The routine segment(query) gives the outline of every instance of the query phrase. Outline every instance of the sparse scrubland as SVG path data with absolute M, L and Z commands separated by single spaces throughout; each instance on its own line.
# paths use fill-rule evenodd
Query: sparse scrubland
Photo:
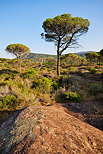
M 56 103 L 59 103 L 67 108 L 69 112 L 78 118 L 87 122 L 103 130 L 103 124 L 102 126 L 103 118 L 103 63 L 98 64 L 94 59 L 90 65 L 88 58 L 86 59 L 74 54 L 69 54 L 61 57 L 61 75 L 59 76 L 56 75 L 56 58 L 40 58 L 35 60 L 33 59 L 27 59 L 21 60 L 17 58 L 13 60 L 0 58 L 0 107 L 1 123 L 14 111 L 22 109 L 30 105 L 52 105 Z
M 78 41 L 79 37 L 84 34 L 87 33 L 90 25 L 90 21 L 81 17 L 74 17 L 70 14 L 63 14 L 52 18 L 48 18 L 42 23 L 43 32 L 41 36 L 46 42 L 53 42 L 56 48 L 56 55 L 40 55 L 36 54 L 34 58 L 28 47 L 22 44 L 9 44 L 5 50 L 17 57 L 14 59 L 10 59 L 0 58 L 0 153 L 3 154 L 10 153 L 15 154 L 19 153 L 24 154 L 24 153 L 29 154 L 40 153 L 44 154 L 49 153 L 54 154 L 64 154 L 79 153 L 88 154 L 103 153 L 103 136 L 102 132 L 103 128 L 103 49 L 98 52 L 87 52 L 83 57 L 82 54 L 75 54 L 71 53 L 63 55 L 64 51 L 69 48 L 74 48 L 79 46 Z
M 100 130 L 103 130 L 103 49 L 99 52 L 87 52 L 84 57 L 71 53 L 63 55 L 64 51 L 71 46 L 78 45 L 78 37 L 87 32 L 90 22 L 86 19 L 78 17 L 73 17 L 69 14 L 65 14 L 54 17 L 56 18 L 49 18 L 44 21 L 42 26 L 45 32 L 40 35 L 47 41 L 54 42 L 57 48 L 57 53 L 56 58 L 51 56 L 37 57 L 34 59 L 30 59 L 30 49 L 24 45 L 20 44 L 11 44 L 6 47 L 6 51 L 15 55 L 16 59 L 8 59 L 0 58 L 0 132 L 0 153 L 26 153 L 31 154 L 36 152 L 39 153 L 75 153 L 103 153 L 103 137 Z M 97 128 L 90 127 L 87 123 Z

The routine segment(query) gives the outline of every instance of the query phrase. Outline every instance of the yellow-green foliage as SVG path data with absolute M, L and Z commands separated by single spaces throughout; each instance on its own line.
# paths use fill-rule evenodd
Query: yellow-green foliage
M 30 49 L 26 46 L 22 44 L 11 44 L 7 46 L 5 50 L 8 52 L 12 53 L 13 54 L 18 58 L 22 58 L 25 54 L 29 54 L 30 53 Z
M 14 79 L 13 78 L 19 73 L 17 71 L 9 69 L 2 69 L 1 68 L 0 73 L 1 78 L 5 78 L 3 79 L 6 80 L 10 78 Z
M 96 70 L 100 70 L 100 74 L 102 71 L 103 67 L 102 65 L 98 65 L 98 67 L 94 66 L 94 67 L 85 66 L 81 67 L 75 66 L 77 67 L 69 66 L 63 66 L 62 71 L 65 74 L 58 77 L 56 75 L 56 71 L 52 66 L 54 65 L 50 65 L 51 67 L 48 67 L 49 62 L 47 62 L 47 59 L 43 64 L 43 66 L 40 70 L 39 61 L 35 62 L 34 60 L 23 60 L 21 64 L 21 73 L 19 73 L 19 58 L 18 60 L 17 58 L 12 60 L 8 59 L 0 59 L 0 90 L 0 108 L 2 111 L 7 110 L 11 111 L 20 109 L 32 104 L 36 104 L 49 105 L 53 103 L 55 98 L 59 98 L 58 100 L 63 102 L 68 101 L 68 102 L 72 101 L 77 102 L 81 100 L 82 96 L 84 101 L 88 98 L 86 97 L 97 99 L 96 98 L 101 101 L 102 99 L 103 90 L 102 81 L 101 83 L 88 85 L 86 81 L 85 80 L 86 77 L 94 75 L 94 76 L 98 74 L 93 74 L 89 72 L 92 72 L 92 68 Z M 81 72 L 71 75 L 66 74 L 72 72 L 76 73 L 78 69 Z M 86 75 L 85 77 L 85 72 L 83 73 L 82 74 L 82 69 L 86 71 Z M 52 59 L 50 62 L 52 63 Z
M 26 72 L 22 74 L 22 77 L 25 78 L 29 78 L 33 79 L 35 76 L 36 74 L 37 76 L 38 72 L 32 68 L 32 69 L 27 70 Z
M 64 94 L 59 95 L 59 100 L 62 101 L 66 101 L 79 102 L 82 100 L 82 97 L 78 94 L 76 92 L 68 91 L 66 92 L 62 93 Z
M 8 86 L 10 90 L 10 94 L 11 92 L 15 97 L 16 95 L 17 100 L 17 104 L 19 104 L 16 106 L 22 106 L 22 107 L 27 105 L 29 103 L 34 101 L 35 99 L 36 94 L 35 90 L 32 90 L 31 87 L 31 82 L 27 79 L 24 80 L 18 76 L 18 77 L 13 80 L 11 79 L 7 80 L 0 84 L 2 85 L 0 86 L 4 85 Z
M 65 76 L 61 76 L 58 80 L 57 82 L 58 82 L 59 87 L 65 87 L 67 90 L 71 85 L 75 84 L 76 78 L 74 77 L 63 75 Z
M 0 109 L 3 110 L 15 110 L 17 103 L 17 98 L 13 95 L 7 95 L 7 96 L 0 98 Z
M 40 77 L 42 78 L 37 78 L 39 79 L 35 78 L 32 83 L 32 88 L 35 88 L 37 91 L 47 93 L 51 91 L 52 81 L 52 80 L 45 77 Z
M 92 73 L 94 74 L 98 71 L 93 67 L 89 67 L 88 70 Z
M 72 53 L 71 53 L 61 56 L 61 62 L 63 65 L 76 66 L 80 65 L 87 64 L 87 60 L 84 58 L 82 58 L 82 57 Z

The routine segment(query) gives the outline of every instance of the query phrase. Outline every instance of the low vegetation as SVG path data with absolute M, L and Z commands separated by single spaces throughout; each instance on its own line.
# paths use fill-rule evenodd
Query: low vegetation
M 56 59 L 51 57 L 46 57 L 35 60 L 33 59 L 23 59 L 21 65 L 21 70 L 19 67 L 20 60 L 17 58 L 11 60 L 9 59 L 0 58 L 0 64 L 1 62 L 0 69 L 0 108 L 1 114 L 8 111 L 9 112 L 18 110 L 30 105 L 51 105 L 55 103 L 60 103 L 64 104 L 68 106 L 68 109 L 73 103 L 74 113 L 77 109 L 77 104 L 82 107 L 77 111 L 83 113 L 81 114 L 86 114 L 103 115 L 103 102 L 102 104 L 103 96 L 103 60 L 99 65 L 96 60 L 90 66 L 88 58 L 86 59 L 74 54 L 68 54 L 61 57 L 61 75 L 57 77 L 56 70 Z

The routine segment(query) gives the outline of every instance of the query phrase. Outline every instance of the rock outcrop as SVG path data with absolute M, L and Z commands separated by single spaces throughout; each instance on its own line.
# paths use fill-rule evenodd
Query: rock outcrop
M 95 153 L 102 154 L 103 152 L 103 132 L 83 122 L 69 114 L 65 112 L 63 108 L 55 105 L 51 106 L 47 106 L 49 107 L 41 106 L 43 107 L 34 106 L 30 106 L 26 108 L 16 112 L 13 116 L 3 123 L 0 128 L 0 153 L 3 154 L 88 154 L 97 154 Z

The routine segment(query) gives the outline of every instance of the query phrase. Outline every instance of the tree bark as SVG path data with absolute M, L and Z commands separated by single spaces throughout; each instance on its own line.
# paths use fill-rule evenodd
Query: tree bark
M 61 42 L 60 38 L 59 36 L 59 38 L 57 48 L 57 75 L 60 76 L 60 50 L 59 52 L 60 46 L 60 40 Z
M 19 67 L 20 74 L 21 76 L 21 71 L 22 59 L 20 57 L 20 64 L 19 62 L 20 68 Z
M 57 52 L 57 75 L 60 76 L 60 56 Z

